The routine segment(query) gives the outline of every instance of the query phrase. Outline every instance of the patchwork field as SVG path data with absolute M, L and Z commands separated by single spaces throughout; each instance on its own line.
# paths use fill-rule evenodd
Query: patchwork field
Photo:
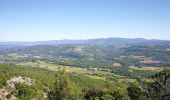
M 87 76 L 91 78 L 97 79 L 106 80 L 106 77 L 110 75 L 112 75 L 112 73 L 103 71 L 95 71 L 89 70 L 85 68 L 74 67 L 68 66 L 58 65 L 46 63 L 42 61 L 37 61 L 39 62 L 27 62 L 17 63 L 16 65 L 26 66 L 37 67 L 43 68 L 53 71 L 58 71 L 59 67 L 60 68 L 67 70 L 65 71 L 69 73 L 74 73 L 83 75 Z

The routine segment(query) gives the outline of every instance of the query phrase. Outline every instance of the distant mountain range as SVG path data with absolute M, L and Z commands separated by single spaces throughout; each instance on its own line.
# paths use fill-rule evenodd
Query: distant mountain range
M 54 40 L 46 41 L 30 42 L 0 42 L 0 46 L 24 46 L 39 45 L 52 45 L 67 44 L 84 44 L 99 45 L 153 45 L 151 44 L 156 45 L 170 45 L 170 41 L 166 40 L 159 40 L 155 39 L 149 40 L 141 38 L 131 38 L 133 39 L 127 38 L 97 38 L 99 39 L 95 39 L 79 40 Z

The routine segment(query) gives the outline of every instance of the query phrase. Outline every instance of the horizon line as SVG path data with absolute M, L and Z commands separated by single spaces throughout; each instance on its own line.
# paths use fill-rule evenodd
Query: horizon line
M 108 38 L 113 39 L 117 38 L 122 39 L 139 39 L 152 40 L 159 40 L 166 41 L 170 41 L 169 39 L 160 39 L 152 38 L 154 39 L 141 38 L 137 37 L 139 38 L 131 38 L 117 37 L 106 37 L 102 38 L 94 38 L 80 39 L 55 39 L 47 40 L 33 41 L 0 41 L 0 43 L 11 43 L 9 42 L 18 43 L 22 43 L 20 42 L 25 43 L 23 42 L 28 43 L 40 42 L 53 41 L 62 41 L 66 40 L 64 41 L 69 40 L 74 40 L 72 41 L 76 40 L 74 41 L 78 40 L 76 41 L 81 40 L 79 41 L 83 40 L 87 40 L 100 39 L 110 39 Z

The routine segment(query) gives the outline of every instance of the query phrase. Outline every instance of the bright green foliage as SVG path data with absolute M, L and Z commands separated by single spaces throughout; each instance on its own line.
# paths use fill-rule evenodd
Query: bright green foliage
M 0 88 L 2 88 L 5 84 L 6 83 L 4 79 L 2 78 L 0 78 Z
M 51 100 L 74 100 L 78 98 L 79 98 L 79 90 L 74 83 L 71 82 L 69 77 L 65 71 L 66 70 L 59 70 L 57 75 L 57 79 L 55 83 L 54 82 L 54 87 L 48 94 L 48 98 Z
M 71 75 L 71 73 L 69 76 L 71 80 L 75 83 L 82 89 L 89 87 L 95 86 L 96 84 L 101 85 L 105 84 L 104 83 L 104 81 L 103 80 L 93 79 L 86 76 L 74 74 Z
M 60 72 L 50 71 L 46 69 L 36 67 L 24 66 L 20 66 L 5 64 L 0 64 L 0 84 L 1 86 L 5 86 L 6 81 L 11 79 L 11 77 L 18 76 L 28 77 L 34 80 L 35 80 L 35 84 L 33 84 L 32 88 L 35 90 L 36 94 L 34 98 L 38 98 L 35 100 L 40 100 L 44 99 L 45 96 L 42 96 L 43 94 L 48 92 L 50 87 L 52 87 L 54 83 L 54 81 L 58 80 L 58 78 L 56 78 L 56 73 L 58 73 L 58 77 Z M 103 84 L 104 82 L 104 81 L 96 79 L 93 79 L 86 76 L 74 74 L 70 74 L 68 75 L 65 73 L 68 78 L 68 76 L 70 77 L 69 82 L 71 79 L 70 86 L 73 88 L 70 90 L 74 90 L 75 89 L 76 93 L 75 95 L 80 98 L 81 92 L 78 91 L 80 90 L 89 86 L 94 86 L 96 84 Z M 76 83 L 76 85 L 72 83 L 72 82 Z M 74 96 L 74 92 L 72 92 L 73 94 Z M 78 87 L 76 86 L 77 84 L 78 86 Z
M 22 100 L 31 100 L 31 99 L 35 94 L 35 90 L 30 86 L 26 84 L 22 84 L 20 83 L 15 85 L 16 89 L 15 93 L 16 91 L 16 96 Z
M 41 100 L 46 99 L 44 94 L 48 93 L 48 96 L 49 100 L 103 100 L 131 100 L 129 99 L 136 100 L 146 100 L 148 99 L 146 95 L 144 94 L 146 93 L 145 89 L 142 84 L 144 83 L 140 83 L 137 85 L 129 85 L 130 83 L 123 82 L 111 80 L 106 80 L 110 82 L 105 83 L 104 85 L 104 80 L 93 79 L 83 75 L 79 75 L 74 73 L 67 73 L 63 70 L 59 70 L 58 72 L 51 71 L 41 68 L 32 67 L 26 66 L 28 67 L 11 65 L 4 64 L 0 64 L 0 87 L 5 86 L 6 81 L 10 79 L 11 77 L 18 76 L 29 77 L 34 80 L 35 80 L 35 85 L 34 83 L 31 87 L 25 84 L 16 84 L 16 92 L 15 92 L 17 97 L 22 100 L 31 100 L 29 99 Z M 150 99 L 155 99 L 153 100 L 164 98 L 169 98 L 170 82 L 170 71 L 169 69 L 165 69 L 159 73 L 154 75 L 151 81 L 151 78 L 148 78 L 150 83 L 148 86 Z M 125 68 L 121 70 L 116 69 L 119 73 L 128 71 L 128 67 L 126 70 Z M 13 93 L 7 96 L 9 99 L 13 94 Z M 84 87 L 85 88 L 83 92 L 81 91 Z M 135 76 L 138 73 L 136 72 Z M 55 76 L 56 74 L 57 72 L 57 76 Z M 51 88 L 50 92 L 49 88 Z M 126 79 L 125 76 L 124 79 Z
M 130 99 L 127 93 L 126 86 L 125 88 L 122 84 L 120 85 L 113 83 L 109 82 L 107 83 L 103 86 L 98 86 L 90 88 L 84 90 L 84 99 L 87 100 L 96 100 L 96 98 L 98 98 L 97 100 L 130 100 Z
M 114 96 L 114 100 L 130 100 L 129 96 L 128 95 L 128 90 L 127 92 L 125 84 L 117 83 L 107 82 L 105 86 L 106 86 L 107 90 L 107 92 L 111 95 L 112 95 L 113 98 Z

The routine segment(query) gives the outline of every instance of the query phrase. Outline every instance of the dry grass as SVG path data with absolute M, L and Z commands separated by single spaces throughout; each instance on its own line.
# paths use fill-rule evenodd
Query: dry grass
M 130 70 L 134 70 L 132 69 L 137 70 L 142 70 L 146 71 L 144 70 L 149 71 L 161 71 L 163 69 L 159 67 L 142 67 L 138 68 L 140 67 L 130 66 Z

